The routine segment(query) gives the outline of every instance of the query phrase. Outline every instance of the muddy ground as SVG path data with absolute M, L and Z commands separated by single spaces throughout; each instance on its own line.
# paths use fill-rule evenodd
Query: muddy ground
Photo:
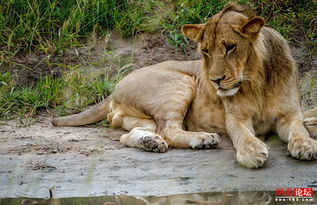
M 58 198 L 64 197 L 97 196 L 118 194 L 129 195 L 156 196 L 186 193 L 260 190 L 273 191 L 278 187 L 317 187 L 317 161 L 305 162 L 295 160 L 286 155 L 286 145 L 273 136 L 266 140 L 270 148 L 270 157 L 263 168 L 256 170 L 245 169 L 238 164 L 235 159 L 235 152 L 229 140 L 224 136 L 220 149 L 208 150 L 196 150 L 174 149 L 162 154 L 149 153 L 136 149 L 124 147 L 119 142 L 119 138 L 125 131 L 97 126 L 69 127 L 51 127 L 49 114 L 42 114 L 33 119 L 0 121 L 0 198 L 23 196 L 44 198 L 49 196 L 49 189 L 53 190 L 54 196 Z M 90 66 L 83 67 L 90 72 L 103 72 L 120 59 L 131 59 L 126 62 L 135 69 L 161 61 L 171 59 L 183 60 L 199 58 L 194 46 L 188 49 L 187 54 L 183 55 L 175 50 L 160 34 L 142 36 L 137 39 L 122 39 L 114 35 L 108 39 L 102 39 L 93 46 L 69 51 L 69 59 L 76 58 L 88 61 L 98 62 L 98 66 Z M 312 78 L 317 72 L 317 61 L 307 56 L 302 48 L 292 47 L 293 53 L 300 66 L 301 86 L 303 98 L 302 103 L 304 110 L 317 105 L 316 85 L 311 87 Z M 37 75 L 36 70 L 31 75 L 29 71 L 17 67 L 15 71 L 17 78 L 26 84 Z M 28 60 L 36 62 L 36 57 L 28 56 Z

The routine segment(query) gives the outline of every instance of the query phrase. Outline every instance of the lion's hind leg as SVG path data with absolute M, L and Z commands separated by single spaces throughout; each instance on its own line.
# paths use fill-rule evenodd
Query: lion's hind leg
M 156 129 L 156 125 L 154 121 L 150 119 L 142 119 L 134 117 L 123 117 L 122 123 L 122 127 L 126 130 L 131 131 L 127 134 L 121 135 L 120 142 L 123 144 L 129 147 L 139 148 L 148 151 L 156 152 L 160 153 L 165 152 L 168 150 L 168 146 L 164 139 L 159 135 L 155 133 Z
M 304 112 L 304 118 L 305 116 L 304 123 L 305 126 L 309 132 L 311 137 L 315 139 L 317 139 L 317 108 L 314 108 L 314 109 Z
M 120 139 L 121 143 L 129 147 L 138 148 L 148 151 L 159 152 L 166 152 L 168 149 L 168 145 L 160 135 L 156 134 L 157 126 L 155 122 L 151 117 L 136 109 L 119 103 L 111 102 L 110 106 L 112 111 L 107 115 L 107 119 L 112 127 L 121 127 L 127 131 L 129 131 L 129 133 L 122 135 Z

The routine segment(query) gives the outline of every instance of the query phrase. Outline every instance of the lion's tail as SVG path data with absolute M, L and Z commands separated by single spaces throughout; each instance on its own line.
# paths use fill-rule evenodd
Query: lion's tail
M 108 113 L 110 112 L 110 109 L 111 95 L 104 100 L 85 111 L 80 113 L 68 116 L 63 117 L 55 118 L 51 121 L 54 126 L 77 126 L 89 124 L 100 121 L 106 118 Z
M 304 114 L 304 118 L 313 118 L 313 117 L 317 118 L 317 106 L 316 108 L 306 111 L 302 114 Z

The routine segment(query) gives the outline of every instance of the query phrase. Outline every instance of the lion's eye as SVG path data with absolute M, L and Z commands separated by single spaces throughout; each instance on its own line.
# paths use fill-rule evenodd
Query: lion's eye
M 234 44 L 227 44 L 226 46 L 225 44 L 226 50 L 226 55 L 227 55 L 234 51 L 236 47 L 236 45 Z
M 208 55 L 209 55 L 209 50 L 206 48 L 202 50 L 203 54 Z

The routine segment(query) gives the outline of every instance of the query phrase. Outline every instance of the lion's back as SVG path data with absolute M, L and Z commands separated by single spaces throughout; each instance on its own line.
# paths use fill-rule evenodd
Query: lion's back
M 112 98 L 117 102 L 143 110 L 151 110 L 146 108 L 165 103 L 164 102 L 168 99 L 172 100 L 176 93 L 182 90 L 191 90 L 188 88 L 194 88 L 196 78 L 199 74 L 200 65 L 200 61 L 166 61 L 161 63 L 139 69 L 134 71 L 121 80 L 117 85 Z

